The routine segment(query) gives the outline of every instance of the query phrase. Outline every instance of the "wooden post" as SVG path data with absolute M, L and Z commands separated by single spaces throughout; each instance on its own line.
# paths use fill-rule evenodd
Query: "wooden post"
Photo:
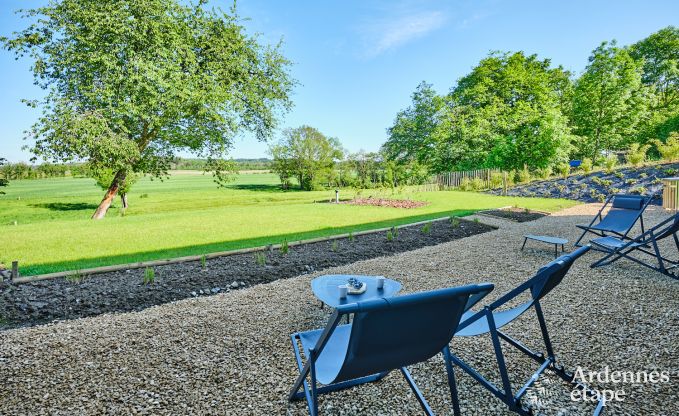
M 10 282 L 11 281 L 19 277 L 18 266 L 18 261 L 16 260 L 14 261 L 12 261 L 12 270 L 10 278 Z

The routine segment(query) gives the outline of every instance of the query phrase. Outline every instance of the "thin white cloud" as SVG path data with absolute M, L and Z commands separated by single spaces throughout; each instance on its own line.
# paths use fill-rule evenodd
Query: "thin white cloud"
M 374 57 L 390 50 L 393 50 L 415 39 L 421 38 L 434 31 L 442 27 L 447 22 L 447 17 L 443 12 L 437 11 L 431 11 L 429 12 L 423 12 L 376 21 L 362 27 L 361 29 L 367 44 L 365 54 L 369 57 Z

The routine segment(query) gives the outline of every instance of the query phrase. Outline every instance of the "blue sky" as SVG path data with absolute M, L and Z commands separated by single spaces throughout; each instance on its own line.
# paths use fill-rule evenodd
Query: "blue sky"
M 482 58 L 494 50 L 534 53 L 577 73 L 584 69 L 590 52 L 603 40 L 617 39 L 621 45 L 630 44 L 665 26 L 679 24 L 679 1 L 506 1 L 496 0 L 428 1 L 289 1 L 241 0 L 238 4 L 239 14 L 252 19 L 244 23 L 252 33 L 260 33 L 262 41 L 274 43 L 283 38 L 285 55 L 294 62 L 291 75 L 300 83 L 293 96 L 295 108 L 285 116 L 281 127 L 296 127 L 303 124 L 313 125 L 327 135 L 338 137 L 349 151 L 376 151 L 386 138 L 386 128 L 390 126 L 397 112 L 409 104 L 411 93 L 422 80 L 432 83 L 440 93 L 445 93 Z M 34 121 L 38 113 L 20 103 L 20 98 L 38 98 L 43 93 L 33 84 L 28 61 L 16 61 L 10 53 L 0 50 L 0 155 L 12 161 L 28 160 L 30 154 L 21 150 L 23 133 Z M 26 24 L 12 12 L 20 7 L 31 7 L 46 3 L 38 0 L 3 0 L 0 5 L 0 33 L 6 35 Z M 232 157 L 264 157 L 267 145 L 246 136 L 236 139 Z M 231 1 L 213 0 L 211 4 L 228 9 Z

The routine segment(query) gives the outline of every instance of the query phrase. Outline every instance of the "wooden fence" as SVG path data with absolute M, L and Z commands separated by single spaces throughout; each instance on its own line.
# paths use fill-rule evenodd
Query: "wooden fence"
M 446 190 L 460 188 L 461 185 L 473 186 L 475 190 L 483 190 L 502 187 L 506 187 L 507 173 L 503 172 L 498 169 L 479 169 L 475 170 L 450 172 L 434 175 L 426 186 L 427 190 L 433 191 L 436 190 Z

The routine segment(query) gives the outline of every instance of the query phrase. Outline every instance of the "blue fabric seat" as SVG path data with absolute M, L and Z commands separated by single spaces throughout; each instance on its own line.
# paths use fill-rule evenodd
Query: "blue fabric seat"
M 310 414 L 314 416 L 318 413 L 318 395 L 381 379 L 392 370 L 400 370 L 425 412 L 431 415 L 432 411 L 406 367 L 429 359 L 442 352 L 449 376 L 449 385 L 454 408 L 459 412 L 459 407 L 450 354 L 449 345 L 456 331 L 463 313 L 479 301 L 493 289 L 493 284 L 485 283 L 454 288 L 450 288 L 395 297 L 369 300 L 340 306 L 334 311 L 325 328 L 291 334 L 292 344 L 300 373 L 287 399 L 292 400 L 306 398 Z M 342 318 L 348 315 L 354 316 L 350 324 L 338 325 Z
M 640 222 L 643 233 L 644 229 L 643 213 L 652 199 L 654 195 L 645 196 L 635 195 L 617 194 L 609 197 L 599 211 L 588 225 L 575 225 L 584 231 L 575 243 L 575 247 L 581 247 L 580 242 L 588 232 L 604 238 L 608 233 L 613 234 L 625 240 L 629 232 L 638 220 Z M 602 214 L 603 210 L 610 205 L 610 208 L 604 217 Z
M 679 254 L 679 239 L 676 235 L 679 231 L 679 213 L 677 213 L 634 238 L 627 240 L 610 236 L 593 239 L 589 242 L 595 250 L 603 251 L 606 255 L 592 264 L 592 268 L 608 265 L 623 258 L 627 259 L 676 279 L 679 279 L 677 272 L 679 265 L 679 260 L 674 260 L 662 255 L 658 242 L 666 238 L 672 237 L 677 251 Z M 655 260 L 656 264 L 648 263 L 641 258 L 649 256 Z M 631 254 L 643 254 L 640 258 Z
M 544 371 L 549 368 L 569 383 L 573 383 L 573 375 L 564 370 L 557 362 L 549 336 L 540 301 L 560 284 L 575 261 L 589 250 L 589 245 L 558 258 L 539 269 L 536 275 L 481 310 L 476 312 L 469 310 L 463 316 L 455 335 L 468 337 L 489 334 L 491 337 L 502 382 L 501 388 L 495 385 L 457 356 L 451 355 L 452 362 L 458 366 L 507 405 L 509 409 L 522 415 L 531 415 L 531 409 L 524 404 L 521 399 Z M 535 311 L 540 327 L 547 355 L 532 350 L 500 330 L 504 326 L 515 320 L 532 308 Z M 524 385 L 514 393 L 503 354 L 500 340 L 504 341 L 538 363 L 539 367 Z M 529 300 L 516 306 L 508 307 L 506 305 L 515 301 L 520 296 L 527 296 Z M 594 414 L 599 414 L 603 408 L 603 401 L 600 401 Z

